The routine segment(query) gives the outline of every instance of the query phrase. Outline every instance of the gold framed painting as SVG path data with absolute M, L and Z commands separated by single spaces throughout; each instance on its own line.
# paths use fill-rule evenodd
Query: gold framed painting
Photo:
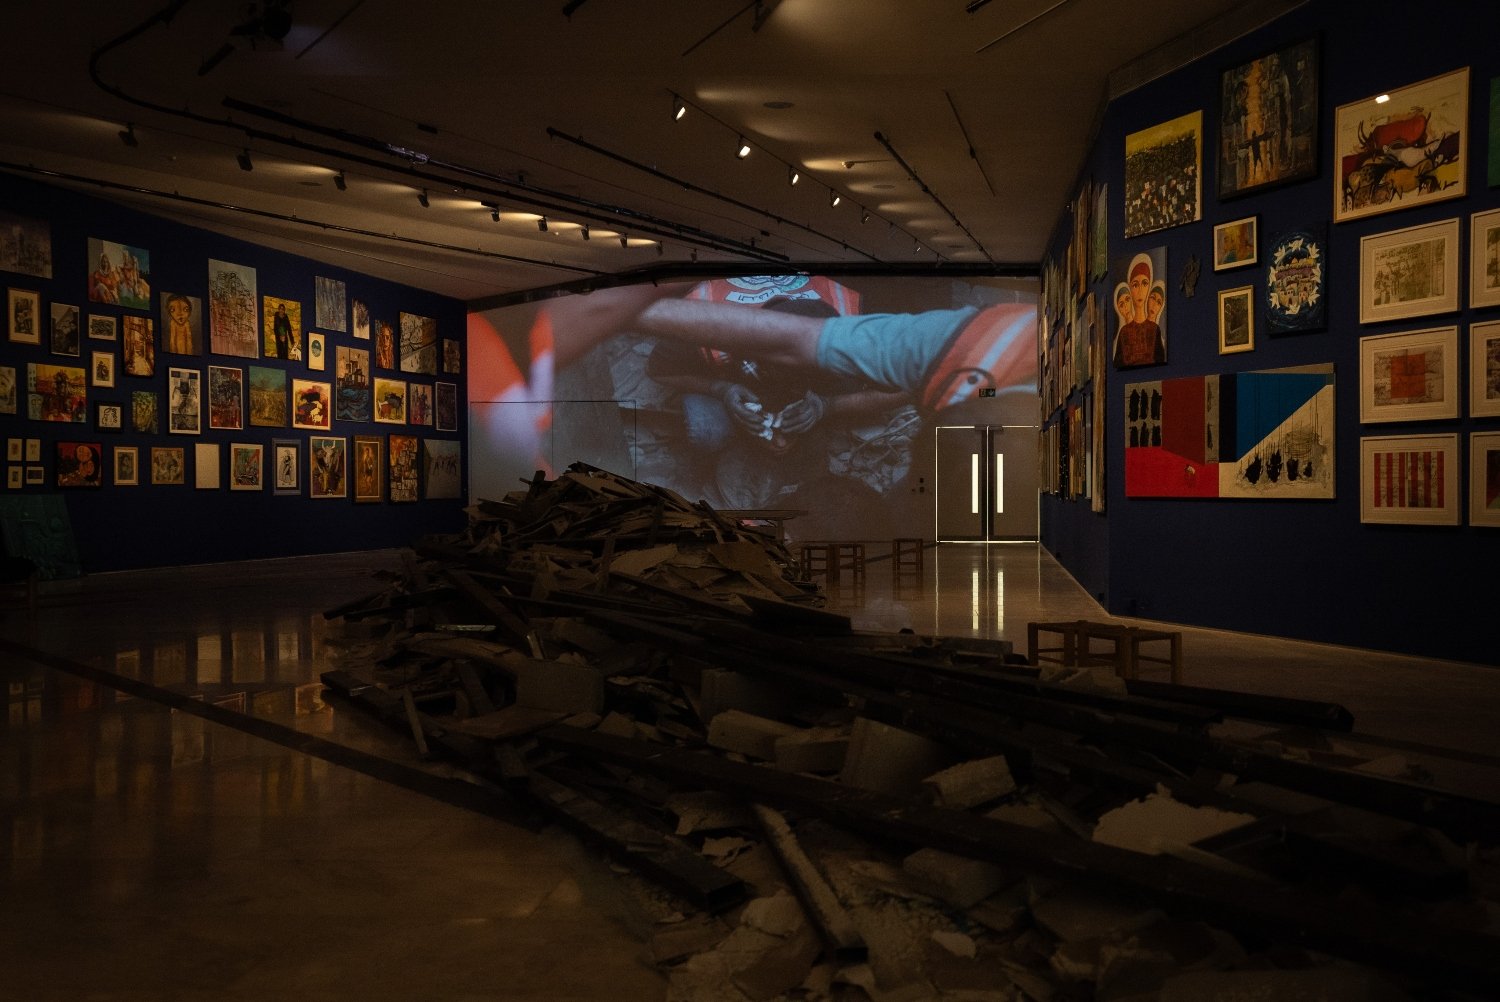
M 1238 288 L 1222 290 L 1218 293 L 1218 314 L 1219 354 L 1227 354 L 1252 351 L 1254 347 L 1253 303 L 1254 295 L 1254 286 L 1244 286 Z
M 383 439 L 379 436 L 354 436 L 353 455 L 353 493 L 355 503 L 377 503 L 383 501 L 384 466 Z

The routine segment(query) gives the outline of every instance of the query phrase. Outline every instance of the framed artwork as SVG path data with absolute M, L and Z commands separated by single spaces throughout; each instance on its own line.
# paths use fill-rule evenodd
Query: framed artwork
M 332 403 L 331 394 L 331 385 L 328 383 L 292 378 L 292 427 L 315 430 L 328 430 L 331 426 Z
M 113 483 L 118 486 L 134 486 L 139 485 L 138 448 L 134 446 L 116 446 L 113 451 Z
M 1458 327 L 1450 326 L 1427 330 L 1362 337 L 1359 344 L 1360 386 L 1360 422 L 1365 423 L 1458 418 Z
M 41 466 L 27 466 L 25 469 L 25 484 L 28 486 L 40 486 L 45 485 L 45 468 Z
M 7 239 L 0 242 L 0 270 L 46 279 L 52 279 L 52 246 L 49 221 L 3 211 L 0 215 L 0 232 L 7 233 Z
M 208 371 L 209 428 L 237 430 L 243 428 L 244 374 L 241 368 L 210 365 Z
M 435 439 L 429 438 L 422 440 L 424 496 L 429 499 L 455 499 L 461 497 L 461 478 L 459 442 L 455 440 Z
M 8 316 L 9 340 L 18 344 L 40 345 L 42 324 L 40 296 L 38 292 L 11 288 L 8 292 Z
M 152 446 L 151 451 L 151 485 L 185 485 L 185 450 L 181 447 L 160 447 Z
M 407 415 L 410 424 L 432 426 L 433 420 L 432 387 L 427 384 L 412 382 L 409 388 Z
M 384 465 L 383 458 L 383 442 L 380 436 L 354 436 L 353 488 L 354 501 L 358 503 L 369 502 L 379 502 L 383 500 Z
M 1090 231 L 1090 281 L 1102 281 L 1108 276 L 1108 184 L 1100 183 L 1095 185 Z
M 286 427 L 288 423 L 288 408 L 287 375 L 284 369 L 256 366 L 248 366 L 250 410 L 250 425 L 257 427 Z
M 150 317 L 128 316 L 123 318 L 122 327 L 122 346 L 123 366 L 125 373 L 132 376 L 149 377 L 155 374 L 155 355 L 154 322 Z
M 201 371 L 196 369 L 169 367 L 168 380 L 168 432 L 175 434 L 199 434 L 201 430 Z
M 263 299 L 263 324 L 264 332 L 263 357 L 286 360 L 298 360 L 302 359 L 301 344 L 302 315 L 300 302 L 266 295 Z
M 86 373 L 81 367 L 53 365 L 42 363 L 27 363 L 28 417 L 32 420 L 50 421 L 83 424 L 87 422 Z
M 1268 249 L 1266 293 L 1263 301 L 1266 329 L 1271 333 L 1304 333 L 1326 329 L 1327 308 L 1327 242 L 1326 224 L 1293 229 L 1274 238 Z
M 1470 417 L 1500 417 L 1500 320 L 1470 325 Z
M 41 462 L 41 440 L 38 438 L 27 438 L 25 441 L 25 462 L 29 464 Z
M 1500 77 L 1492 77 L 1489 82 L 1489 126 L 1488 187 L 1500 186 Z
M 1270 53 L 1228 69 L 1221 74 L 1221 110 L 1218 149 L 1219 198 L 1226 199 L 1317 176 L 1319 116 L 1319 50 L 1316 36 L 1290 44 Z
M 98 443 L 59 441 L 56 445 L 56 481 L 59 488 L 82 487 L 101 487 L 103 483 L 103 447 Z
M 457 339 L 441 338 L 442 348 L 442 372 L 446 374 L 460 374 L 462 370 L 462 361 L 460 344 Z
M 1469 473 L 1470 481 L 1469 524 L 1475 526 L 1500 526 L 1500 432 L 1485 432 L 1470 434 L 1470 454 Z
M 300 469 L 300 441 L 292 439 L 275 439 L 272 443 L 272 481 L 273 493 L 279 495 L 296 495 L 300 493 L 299 473 Z
M 1500 305 L 1500 209 L 1472 214 L 1471 220 L 1470 275 L 1470 306 L 1476 308 Z
M 195 460 L 194 464 L 195 488 L 203 490 L 217 490 L 221 487 L 220 446 L 216 443 L 207 443 L 199 442 L 194 446 Z
M 389 497 L 392 502 L 414 502 L 418 500 L 418 437 L 392 434 L 388 438 L 389 454 Z
M 1137 253 L 1117 265 L 1119 279 L 1114 287 L 1113 300 L 1117 326 L 1112 355 L 1117 369 L 1160 364 L 1166 362 L 1167 255 L 1165 247 Z
M 1222 290 L 1218 293 L 1218 313 L 1219 353 L 1224 354 L 1252 351 L 1254 347 L 1253 312 L 1254 286 L 1244 286 L 1238 288 Z
M 113 402 L 95 402 L 95 429 L 102 432 L 123 432 L 123 405 Z
M 434 375 L 437 371 L 438 338 L 436 320 L 402 311 L 399 315 L 399 370 L 405 372 Z
M 24 485 L 24 469 L 20 466 L 12 466 L 7 468 L 7 488 L 12 490 L 21 489 Z
M 138 390 L 131 393 L 131 428 L 133 432 L 144 434 L 158 434 L 160 430 L 158 396 L 154 391 L 142 391 Z
M 23 453 L 24 443 L 22 438 L 10 438 L 7 440 L 6 457 L 7 461 L 13 463 L 20 463 L 23 459 Z
M 1459 220 L 1455 218 L 1437 222 L 1361 237 L 1360 323 L 1365 324 L 1454 311 L 1458 310 L 1459 258 Z
M 1129 238 L 1197 221 L 1201 218 L 1202 111 L 1196 111 L 1125 136 L 1125 236 Z
M 439 382 L 435 384 L 434 423 L 437 431 L 457 432 L 458 428 L 458 404 L 457 387 L 455 383 Z
M 199 298 L 178 293 L 162 292 L 160 296 L 161 316 L 163 327 L 162 349 L 165 353 L 184 355 L 201 355 L 203 346 L 202 337 L 202 302 Z
M 407 386 L 406 381 L 376 377 L 374 381 L 374 420 L 379 423 L 406 424 L 406 400 Z
M 1213 230 L 1213 265 L 1215 272 L 1256 264 L 1258 259 L 1258 217 L 1252 216 L 1216 225 Z
M 234 443 L 229 445 L 229 481 L 231 491 L 259 491 L 263 489 L 264 445 L 260 443 Z
M 90 372 L 92 385 L 96 387 L 111 388 L 116 385 L 115 370 L 115 363 L 116 357 L 112 351 L 91 351 L 91 357 Z
M 0 366 L 0 414 L 15 415 L 18 411 L 18 395 L 17 372 L 15 366 Z
M 257 282 L 255 269 L 211 259 L 209 263 L 209 323 L 210 349 L 215 354 L 253 358 L 260 357 L 257 342 Z
M 117 339 L 117 327 L 116 318 L 112 315 L 103 315 L 89 314 L 88 319 L 88 335 L 89 339 L 113 341 Z
M 1333 219 L 1339 222 L 1465 195 L 1469 71 L 1467 67 L 1340 106 L 1335 110 Z
M 1366 437 L 1361 439 L 1360 518 L 1363 523 L 1459 525 L 1458 434 L 1433 435 Z
M 354 339 L 367 340 L 371 339 L 371 327 L 369 311 L 367 306 L 363 301 L 356 299 L 351 301 L 352 333 Z
M 370 353 L 367 349 L 338 346 L 335 353 L 335 388 L 336 394 L 335 417 L 339 420 L 361 422 L 370 422 L 371 416 Z
M 314 498 L 342 498 L 347 496 L 347 439 L 342 437 L 310 436 L 308 445 L 309 467 L 309 497 Z
M 376 321 L 375 353 L 375 367 L 391 371 L 396 369 L 395 352 L 395 338 L 393 329 L 390 324 L 384 321 Z
M 78 307 L 66 304 L 52 303 L 50 309 L 50 349 L 53 354 L 74 357 L 80 357 L 80 311 Z
M 344 282 L 319 276 L 315 278 L 315 325 L 326 330 L 342 332 L 347 331 L 346 310 L 346 288 Z
M 147 250 L 96 238 L 88 238 L 88 260 L 92 268 L 88 280 L 88 297 L 90 302 L 114 305 L 140 310 L 148 310 L 150 305 L 150 256 Z
M 322 371 L 326 370 L 325 349 L 325 334 L 309 331 L 307 335 L 307 359 L 309 369 L 313 371 Z

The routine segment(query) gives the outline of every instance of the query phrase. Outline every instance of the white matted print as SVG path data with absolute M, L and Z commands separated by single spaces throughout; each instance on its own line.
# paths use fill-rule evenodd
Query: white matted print
M 195 443 L 194 456 L 194 481 L 197 489 L 216 490 L 221 487 L 220 446 L 215 443 L 200 443 Z
M 1409 436 L 1371 437 L 1361 438 L 1361 522 L 1440 525 L 1459 524 L 1458 434 Z
M 1489 417 L 1500 416 L 1500 320 L 1470 325 L 1470 417 Z
M 1456 217 L 1448 220 L 1366 236 L 1361 239 L 1360 283 L 1360 323 L 1366 324 L 1454 311 L 1458 310 L 1459 260 L 1459 221 Z
M 1470 487 L 1469 524 L 1477 526 L 1500 526 L 1500 431 L 1470 434 Z
M 1442 328 L 1360 338 L 1360 421 L 1365 423 L 1458 418 L 1458 334 L 1456 325 Z
M 1470 277 L 1470 306 L 1476 308 L 1500 305 L 1500 209 L 1474 214 L 1471 219 Z

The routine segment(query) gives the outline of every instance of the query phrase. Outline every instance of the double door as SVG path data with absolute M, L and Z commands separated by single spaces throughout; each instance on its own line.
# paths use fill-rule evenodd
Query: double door
M 1040 429 L 1030 425 L 985 425 L 981 426 L 940 426 L 936 428 L 935 514 L 936 538 L 938 542 L 1000 542 L 1038 539 L 1037 475 Z

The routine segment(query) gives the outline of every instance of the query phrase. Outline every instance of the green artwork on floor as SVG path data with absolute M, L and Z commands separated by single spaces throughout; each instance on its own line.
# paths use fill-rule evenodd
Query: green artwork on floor
M 80 577 L 81 572 L 76 545 L 64 497 L 56 494 L 38 494 L 29 496 L 0 498 L 0 529 L 6 554 L 31 559 L 37 566 L 42 580 Z

